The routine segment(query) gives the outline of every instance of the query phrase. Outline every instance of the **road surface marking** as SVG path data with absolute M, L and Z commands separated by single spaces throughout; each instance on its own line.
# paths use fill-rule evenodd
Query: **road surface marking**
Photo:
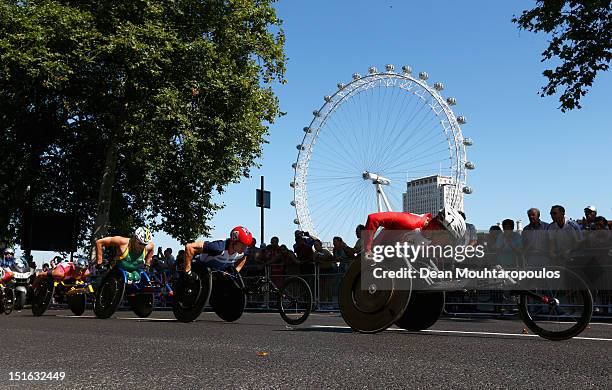
M 526 335 L 518 333 L 485 332 L 475 331 L 465 331 L 443 330 L 434 330 L 430 329 L 428 330 L 424 330 L 421 332 L 438 333 L 463 334 L 482 335 L 510 336 L 519 337 L 541 337 L 534 334 L 528 334 Z M 352 329 L 348 326 L 317 325 L 310 325 L 311 328 L 334 329 Z M 573 339 L 585 340 L 602 341 L 612 341 L 612 339 L 608 338 L 582 337 L 573 337 Z M 415 333 L 417 332 L 408 331 L 404 329 L 396 328 L 388 328 L 387 331 L 397 331 L 407 333 Z

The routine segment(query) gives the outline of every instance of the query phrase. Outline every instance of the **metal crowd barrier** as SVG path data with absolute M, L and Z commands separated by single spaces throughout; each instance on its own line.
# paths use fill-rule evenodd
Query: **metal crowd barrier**
M 313 294 L 314 310 L 324 312 L 335 312 L 339 311 L 338 299 L 340 283 L 344 274 L 343 272 L 329 272 L 329 270 L 321 270 L 319 264 L 309 264 L 301 270 L 307 272 L 284 272 L 283 266 L 247 266 L 242 272 L 245 282 L 260 276 L 265 276 L 269 278 L 280 288 L 286 278 L 298 276 L 304 279 L 309 285 Z M 464 292 L 458 291 L 447 292 L 444 313 L 449 316 L 498 317 L 509 317 L 518 315 L 517 302 L 507 291 L 497 291 L 481 290 Z M 592 291 L 594 300 L 594 309 L 593 318 L 612 320 L 612 280 L 606 283 L 611 289 Z M 264 292 L 257 294 L 249 294 L 247 302 L 247 311 L 259 311 L 276 310 L 278 303 L 271 294 Z M 171 301 L 156 295 L 155 300 L 155 310 L 171 309 Z M 125 300 L 119 308 L 129 310 L 129 306 Z M 338 269 L 337 265 L 334 270 Z

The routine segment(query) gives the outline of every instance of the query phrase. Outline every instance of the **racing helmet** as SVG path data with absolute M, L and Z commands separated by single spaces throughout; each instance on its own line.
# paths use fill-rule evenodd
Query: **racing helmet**
M 451 207 L 447 206 L 439 211 L 437 218 L 444 228 L 451 233 L 451 234 L 456 240 L 464 236 L 466 231 L 466 226 L 465 221 L 458 211 Z
M 253 241 L 253 237 L 251 232 L 246 228 L 241 226 L 236 226 L 230 233 L 230 239 L 233 241 L 238 241 L 242 243 L 246 246 L 248 247 L 252 245 Z
M 77 257 L 73 262 L 75 269 L 81 271 L 85 271 L 89 266 L 89 261 L 85 258 L 81 257 Z
M 140 227 L 135 231 L 134 236 L 137 241 L 143 245 L 147 245 L 151 242 L 152 238 L 152 236 L 150 230 L 146 227 Z

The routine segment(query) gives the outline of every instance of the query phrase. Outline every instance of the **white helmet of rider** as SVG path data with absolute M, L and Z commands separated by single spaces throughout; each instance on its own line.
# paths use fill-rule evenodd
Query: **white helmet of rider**
M 441 223 L 451 234 L 455 239 L 461 239 L 465 234 L 466 230 L 466 226 L 465 221 L 458 211 L 451 207 L 447 206 L 440 210 L 438 214 L 438 218 Z
M 89 266 L 89 261 L 85 258 L 81 257 L 77 257 L 74 261 L 73 263 L 75 268 L 78 270 L 86 270 Z
M 150 231 L 147 227 L 140 227 L 135 231 L 134 236 L 137 241 L 143 245 L 147 245 L 151 242 L 152 238 Z

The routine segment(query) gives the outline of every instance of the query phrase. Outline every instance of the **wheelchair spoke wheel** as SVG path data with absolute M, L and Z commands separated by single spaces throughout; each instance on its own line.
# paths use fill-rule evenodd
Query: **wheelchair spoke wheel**
M 291 277 L 286 280 L 279 292 L 279 312 L 284 321 L 292 325 L 298 325 L 306 321 L 312 309 L 313 303 L 312 293 L 309 285 L 304 279 L 297 277 Z

